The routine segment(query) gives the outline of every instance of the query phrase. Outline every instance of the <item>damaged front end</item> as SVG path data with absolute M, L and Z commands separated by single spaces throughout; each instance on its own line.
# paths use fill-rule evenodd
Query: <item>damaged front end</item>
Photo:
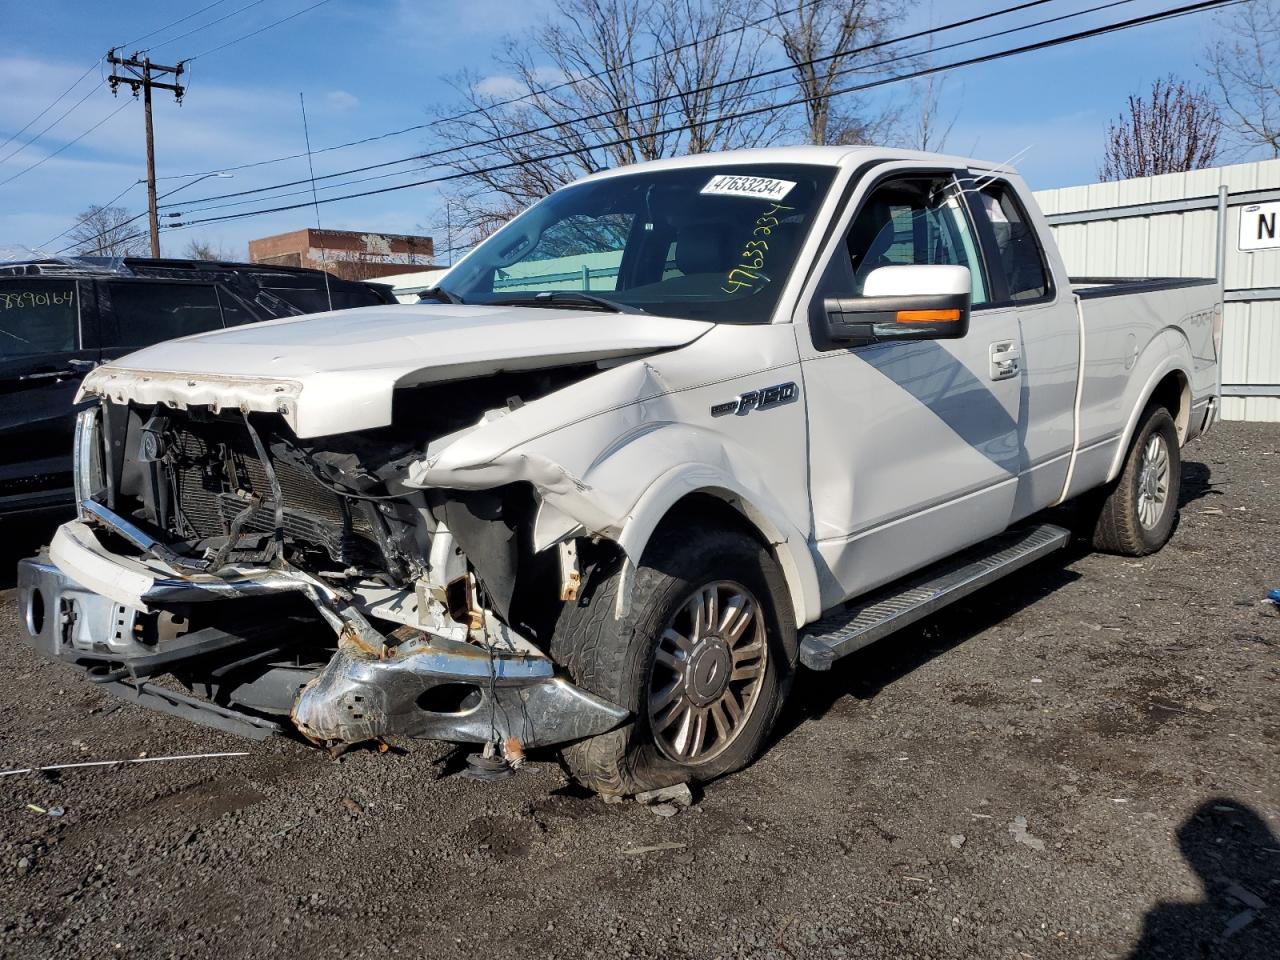
M 206 404 L 180 407 L 110 397 L 80 416 L 76 441 L 78 518 L 58 529 L 47 556 L 22 562 L 18 575 L 27 639 L 46 655 L 75 663 L 95 683 L 148 707 L 255 738 L 295 730 L 314 743 L 330 747 L 401 736 L 526 748 L 564 743 L 608 731 L 626 719 L 626 711 L 570 683 L 546 653 L 560 605 L 574 598 L 582 580 L 577 553 L 606 555 L 611 545 L 567 538 L 548 549 L 534 550 L 533 527 L 540 501 L 533 485 L 514 481 L 479 491 L 413 486 L 411 470 L 457 437 L 524 404 L 599 371 L 591 364 L 511 373 L 455 384 L 426 384 L 396 391 L 391 425 L 355 433 L 299 439 L 282 415 Z

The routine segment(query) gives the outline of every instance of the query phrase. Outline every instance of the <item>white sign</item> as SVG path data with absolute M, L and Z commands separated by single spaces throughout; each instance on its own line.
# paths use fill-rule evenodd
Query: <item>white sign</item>
M 1242 208 L 1240 214 L 1239 250 L 1245 251 L 1280 248 L 1280 201 L 1258 204 L 1251 204 Z
M 712 178 L 699 193 L 706 195 L 714 195 L 737 196 L 776 201 L 783 199 L 797 183 L 794 182 L 762 177 L 735 175 L 722 175 Z

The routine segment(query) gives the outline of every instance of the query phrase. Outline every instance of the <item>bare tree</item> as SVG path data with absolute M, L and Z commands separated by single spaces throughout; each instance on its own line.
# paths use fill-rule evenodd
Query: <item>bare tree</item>
M 763 28 L 777 40 L 793 69 L 804 104 L 809 142 L 816 144 L 866 142 L 895 120 L 892 113 L 862 105 L 852 106 L 847 96 L 842 103 L 833 96 L 833 91 L 857 81 L 859 74 L 865 80 L 891 73 L 889 61 L 895 55 L 887 41 L 893 28 L 904 18 L 904 5 L 898 0 L 815 0 L 798 6 L 791 0 L 769 0 L 768 8 L 777 15 Z
M 77 224 L 69 233 L 75 253 L 82 256 L 96 256 L 119 257 L 144 255 L 149 247 L 145 227 L 140 227 L 138 222 L 124 207 L 91 205 L 87 210 L 77 215 Z
M 1109 128 L 1103 162 L 1099 170 L 1099 178 L 1105 181 L 1180 172 L 1211 166 L 1217 158 L 1222 119 L 1211 99 L 1202 91 L 1188 90 L 1183 82 L 1170 76 L 1154 82 L 1149 98 L 1136 95 L 1129 95 L 1127 115 L 1123 114 Z
M 898 139 L 903 145 L 923 151 L 936 152 L 944 151 L 959 114 L 958 109 L 949 116 L 944 115 L 941 104 L 942 94 L 946 80 L 945 73 L 930 73 L 926 78 L 915 80 L 910 83 L 911 120 L 903 125 L 904 129 Z M 930 32 L 926 52 L 918 59 L 921 66 L 932 63 L 936 35 Z M 931 27 L 935 25 L 931 3 L 929 21 Z
M 941 74 L 930 74 L 926 79 L 912 82 L 912 98 L 915 104 L 913 118 L 904 138 L 905 144 L 913 149 L 932 152 L 943 152 L 959 115 L 958 111 L 945 116 L 940 103 L 944 80 Z
M 235 261 L 241 259 L 233 250 L 209 239 L 199 238 L 192 238 L 186 245 L 183 256 L 187 259 L 194 260 L 221 261 Z
M 1206 51 L 1207 68 L 1230 133 L 1245 146 L 1267 148 L 1274 157 L 1280 157 L 1280 0 L 1255 0 L 1221 13 L 1219 23 L 1225 35 L 1211 44 Z
M 471 114 L 436 128 L 445 147 L 485 143 L 484 151 L 453 161 L 453 168 L 466 176 L 453 201 L 460 231 L 481 236 L 524 207 L 562 185 L 599 169 L 669 156 L 758 145 L 773 141 L 783 129 L 781 118 L 770 113 L 749 117 L 728 118 L 761 102 L 758 81 L 733 79 L 758 70 L 763 56 L 757 36 L 731 28 L 741 23 L 744 6 L 736 0 L 708 4 L 697 0 L 556 0 L 554 14 L 528 34 L 506 41 L 496 59 L 500 76 L 483 79 L 472 71 L 452 81 Z

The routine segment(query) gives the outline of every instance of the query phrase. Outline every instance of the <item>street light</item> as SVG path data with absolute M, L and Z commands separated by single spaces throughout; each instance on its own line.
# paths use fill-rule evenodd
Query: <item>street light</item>
M 157 200 L 170 196 L 181 190 L 210 178 L 218 178 L 229 179 L 234 178 L 234 174 L 223 171 L 214 171 L 203 175 L 187 182 L 159 196 Z M 165 213 L 167 218 L 174 218 L 182 216 L 182 212 Z M 171 228 L 182 225 L 175 223 L 166 225 Z
M 209 178 L 222 178 L 227 179 L 234 178 L 234 174 L 222 171 L 215 171 L 203 175 L 159 196 L 157 199 L 161 199 L 170 196 L 179 191 Z

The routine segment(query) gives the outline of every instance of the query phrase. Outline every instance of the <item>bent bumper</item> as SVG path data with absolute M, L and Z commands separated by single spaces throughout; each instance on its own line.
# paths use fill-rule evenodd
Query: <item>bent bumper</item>
M 341 634 L 335 652 L 333 633 L 317 615 L 301 616 L 288 595 L 302 593 L 315 602 L 315 581 L 276 570 L 241 571 L 228 578 L 180 574 L 151 559 L 123 557 L 108 550 L 83 521 L 72 521 L 58 530 L 49 557 L 22 560 L 18 570 L 19 603 L 25 640 L 45 656 L 74 664 L 107 690 L 142 705 L 219 729 L 259 739 L 295 727 L 314 743 L 353 743 L 391 735 L 479 743 L 514 737 L 527 747 L 554 745 L 606 732 L 625 720 L 628 712 L 557 677 L 551 660 L 534 649 L 488 647 L 432 637 L 410 643 L 389 642 L 377 653 Z M 198 628 L 159 637 L 154 624 L 171 610 L 195 611 L 190 625 L 213 621 Z M 148 677 L 176 673 L 196 696 L 186 696 L 148 682 Z M 212 602 L 238 598 L 262 598 L 244 605 Z M 264 617 L 261 603 L 282 605 Z

